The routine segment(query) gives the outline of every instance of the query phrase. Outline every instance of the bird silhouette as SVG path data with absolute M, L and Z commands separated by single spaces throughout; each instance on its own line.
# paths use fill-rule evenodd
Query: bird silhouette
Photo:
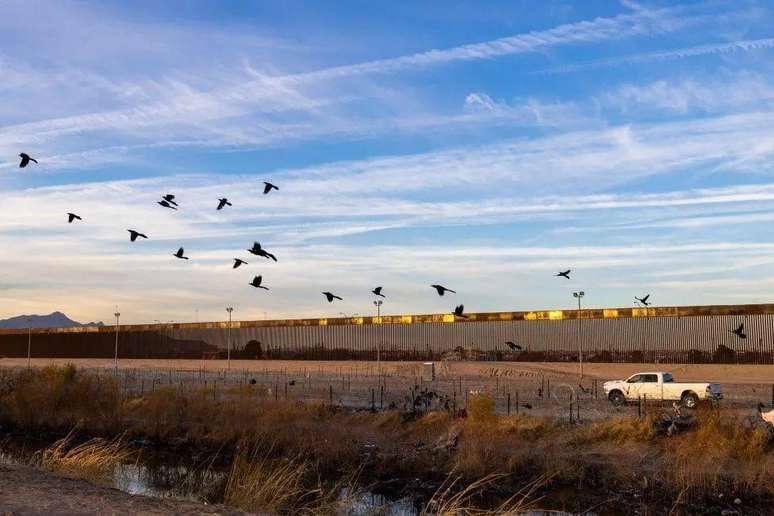
M 565 271 L 561 271 L 557 274 L 554 276 L 559 277 L 563 277 L 567 279 L 570 279 L 570 276 L 571 270 L 567 270 Z
M 182 247 L 178 249 L 178 251 L 173 255 L 179 259 L 181 259 L 188 260 L 189 258 L 185 256 L 184 255 L 184 248 Z
M 162 200 L 157 202 L 157 204 L 161 205 L 163 207 L 174 210 L 177 210 L 177 208 L 171 204 L 166 200 Z
M 250 284 L 251 285 L 256 288 L 260 288 L 262 289 L 269 290 L 269 288 L 264 286 L 262 286 L 262 276 L 259 275 L 254 277 L 254 278 Z
M 289 386 L 295 386 L 296 384 L 296 380 L 289 380 L 288 383 Z
M 217 210 L 221 210 L 226 206 L 232 206 L 232 205 L 228 200 L 227 198 L 221 198 L 220 200 L 219 198 L 219 203 L 217 207 Z
M 329 292 L 322 292 L 322 293 L 326 298 L 329 303 L 333 302 L 334 299 L 343 300 L 342 298 Z
M 254 242 L 252 249 L 248 249 L 248 252 L 257 256 L 261 256 L 274 261 L 277 262 L 277 258 L 274 254 L 270 253 L 261 247 L 261 246 L 258 242 Z
M 648 301 L 650 294 L 649 294 L 641 298 L 639 298 L 635 296 L 635 300 L 647 307 L 651 304 Z
M 371 291 L 375 296 L 379 296 L 384 298 L 387 297 L 383 295 L 382 292 L 381 293 L 383 287 L 380 286 L 375 288 Z
M 523 349 L 522 346 L 515 343 L 511 341 L 507 341 L 506 344 L 510 349 L 514 351 L 518 350 L 519 351 Z
M 235 269 L 239 267 L 244 264 L 245 264 L 249 263 L 245 261 L 238 258 L 234 258 L 234 262 L 233 269 Z
M 18 154 L 21 159 L 19 166 L 21 168 L 25 168 L 29 163 L 31 161 L 37 164 L 38 162 L 37 160 L 31 157 L 27 154 L 22 152 L 22 153 Z
M 131 229 L 126 230 L 130 233 L 130 242 L 135 242 L 139 236 L 140 237 L 145 239 L 149 238 L 144 234 Z
M 256 385 L 257 383 L 256 379 L 255 378 L 251 378 L 249 382 L 250 385 Z
M 268 182 L 264 182 L 265 188 L 264 186 L 263 194 L 265 195 L 269 193 L 272 189 L 276 190 L 280 190 L 277 186 L 273 184 Z
M 76 214 L 72 213 L 67 213 L 68 217 L 68 223 L 73 223 L 75 219 L 76 220 L 82 221 L 82 218 Z
M 429 285 L 436 290 L 439 296 L 444 296 L 445 292 L 449 292 L 457 294 L 456 293 L 456 291 L 452 290 L 440 285 L 434 285 Z
M 533 408 L 531 404 L 527 403 L 524 403 L 523 406 L 524 408 L 532 410 L 531 409 Z
M 459 317 L 461 318 L 468 319 L 468 316 L 463 314 L 464 310 L 464 304 L 463 306 L 462 304 L 455 307 L 454 312 L 455 317 Z
M 174 206 L 178 206 L 177 202 L 173 199 L 175 199 L 175 195 L 170 194 L 166 194 L 161 198 Z
M 742 339 L 746 339 L 748 337 L 747 336 L 744 331 L 744 325 L 743 323 L 739 325 L 739 327 L 733 330 L 730 330 L 730 333 L 735 334 L 738 338 Z

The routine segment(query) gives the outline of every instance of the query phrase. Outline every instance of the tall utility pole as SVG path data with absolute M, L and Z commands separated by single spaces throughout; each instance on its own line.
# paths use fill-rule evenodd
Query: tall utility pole
M 114 315 L 116 319 L 115 344 L 114 363 L 114 369 L 116 376 L 118 372 L 118 354 L 119 334 L 120 312 L 118 312 L 118 308 L 116 306 L 116 311 Z
M 584 375 L 583 362 L 582 344 L 581 333 L 581 300 L 585 295 L 585 291 L 579 291 L 577 292 L 573 292 L 573 296 L 577 298 L 578 304 L 578 312 L 577 316 L 578 322 L 577 331 L 577 335 L 579 358 L 579 363 L 580 379 L 582 380 Z
M 376 300 L 372 302 L 377 307 L 377 319 L 379 326 L 378 338 L 377 347 L 377 371 L 381 372 L 380 365 L 380 351 L 382 335 L 382 323 L 381 318 L 380 311 L 383 301 L 381 300 Z
M 31 319 L 27 318 L 28 326 L 28 336 L 27 357 L 27 368 L 30 369 L 31 365 Z
M 230 369 L 231 342 L 231 337 L 232 317 L 233 307 L 227 307 L 226 310 L 228 313 L 229 318 L 229 322 L 227 335 L 227 369 L 231 370 Z

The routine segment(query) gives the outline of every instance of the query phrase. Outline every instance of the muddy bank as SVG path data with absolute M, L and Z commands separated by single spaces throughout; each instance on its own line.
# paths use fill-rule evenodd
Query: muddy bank
M 87 482 L 44 472 L 29 466 L 0 464 L 0 513 L 16 515 L 39 515 L 132 514 L 155 515 L 189 514 L 194 515 L 239 515 L 247 513 L 220 505 L 207 505 L 184 501 L 129 494 L 112 488 L 96 486 Z

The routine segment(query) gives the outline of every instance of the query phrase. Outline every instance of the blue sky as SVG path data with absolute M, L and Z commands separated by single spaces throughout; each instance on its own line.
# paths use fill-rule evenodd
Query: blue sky
M 0 316 L 61 310 L 79 320 L 108 320 L 118 304 L 126 322 L 216 320 L 232 305 L 238 318 L 372 315 L 370 288 L 384 285 L 386 313 L 444 312 L 463 302 L 469 312 L 572 307 L 572 290 L 585 290 L 589 307 L 632 306 L 633 298 L 648 293 L 657 305 L 769 302 L 774 281 L 774 245 L 769 230 L 774 214 L 774 4 L 756 0 L 689 2 L 632 1 L 322 2 L 118 2 L 10 0 L 0 5 L 0 192 Z M 278 263 L 263 261 L 245 252 L 255 239 L 280 257 Z M 154 204 L 165 192 L 177 195 L 181 209 L 175 213 Z M 458 295 L 440 299 L 428 286 L 438 282 L 458 291 Z M 18 169 L 19 151 L 40 159 L 40 165 Z M 148 233 L 149 241 L 129 243 L 127 227 Z M 247 286 L 253 275 L 262 274 L 269 293 Z M 337 292 L 345 301 L 329 305 L 319 292 Z M 261 195 L 264 179 L 278 184 L 281 191 Z M 170 255 L 182 245 L 192 260 L 183 263 Z M 65 212 L 80 213 L 84 223 L 66 225 Z M 218 197 L 229 197 L 234 207 L 215 212 Z M 233 257 L 248 259 L 249 267 L 231 270 Z M 570 282 L 552 275 L 567 267 L 574 270 Z

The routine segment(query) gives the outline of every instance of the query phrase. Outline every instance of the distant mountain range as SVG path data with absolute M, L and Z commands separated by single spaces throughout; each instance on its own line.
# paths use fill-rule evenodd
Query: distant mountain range
M 47 315 L 23 315 L 0 320 L 0 329 L 25 329 L 29 327 L 34 328 L 50 328 L 69 327 L 92 326 L 103 326 L 103 322 L 94 322 L 83 324 L 76 321 L 72 320 L 62 313 L 57 311 Z

